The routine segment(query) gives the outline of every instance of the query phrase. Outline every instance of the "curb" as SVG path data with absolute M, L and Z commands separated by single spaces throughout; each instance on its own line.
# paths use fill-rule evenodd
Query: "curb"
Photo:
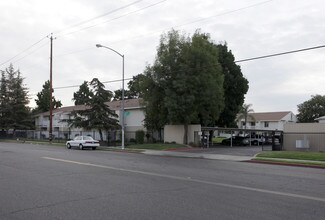
M 244 161 L 242 162 L 255 163 L 264 164 L 273 165 L 277 165 L 290 166 L 301 167 L 312 168 L 325 169 L 325 167 L 324 165 L 308 164 L 294 163 L 290 163 L 278 161 L 269 161 L 253 160 L 247 160 L 249 161 Z

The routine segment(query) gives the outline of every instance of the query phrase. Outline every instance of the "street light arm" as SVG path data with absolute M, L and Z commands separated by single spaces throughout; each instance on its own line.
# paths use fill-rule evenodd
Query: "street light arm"
M 114 52 L 120 56 L 123 57 L 125 56 L 115 50 L 109 47 L 101 45 L 102 44 L 96 44 L 97 49 L 98 48 L 102 47 L 110 50 Z
M 122 127 L 122 149 L 126 148 L 125 147 L 124 141 L 125 131 L 125 125 L 124 112 L 125 108 L 124 103 L 124 55 L 123 55 L 115 50 L 109 47 L 101 45 L 102 44 L 96 44 L 97 49 L 98 48 L 102 47 L 110 50 L 114 52 L 120 56 L 122 57 L 122 108 L 121 115 L 122 123 L 121 121 Z

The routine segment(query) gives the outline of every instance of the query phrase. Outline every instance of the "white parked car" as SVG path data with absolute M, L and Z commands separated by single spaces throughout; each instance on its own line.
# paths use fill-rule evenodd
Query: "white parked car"
M 94 150 L 98 147 L 100 146 L 99 141 L 93 139 L 92 137 L 88 136 L 78 136 L 71 140 L 66 142 L 66 145 L 68 149 L 71 149 L 71 147 L 79 147 L 82 151 L 85 148 L 92 148 Z

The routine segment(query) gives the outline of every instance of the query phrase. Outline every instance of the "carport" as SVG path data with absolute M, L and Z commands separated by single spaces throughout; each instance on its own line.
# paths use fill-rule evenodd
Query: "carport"
M 220 140 L 225 139 L 229 139 L 228 144 L 229 147 L 240 146 L 246 146 L 244 145 L 239 145 L 233 141 L 234 137 L 244 137 L 247 141 L 247 146 L 258 146 L 262 147 L 262 150 L 282 150 L 283 144 L 283 131 L 275 130 L 248 129 L 232 128 L 208 127 L 202 127 L 201 130 L 198 134 L 200 142 L 200 146 L 206 148 L 222 146 L 221 142 L 213 141 L 217 139 L 216 138 Z

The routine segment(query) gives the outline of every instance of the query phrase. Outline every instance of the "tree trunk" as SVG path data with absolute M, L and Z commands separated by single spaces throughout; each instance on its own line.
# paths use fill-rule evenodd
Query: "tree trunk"
M 184 124 L 184 136 L 183 143 L 187 145 L 188 143 L 188 125 L 186 124 Z
M 100 130 L 99 128 L 100 140 L 103 141 L 103 136 L 101 128 Z

